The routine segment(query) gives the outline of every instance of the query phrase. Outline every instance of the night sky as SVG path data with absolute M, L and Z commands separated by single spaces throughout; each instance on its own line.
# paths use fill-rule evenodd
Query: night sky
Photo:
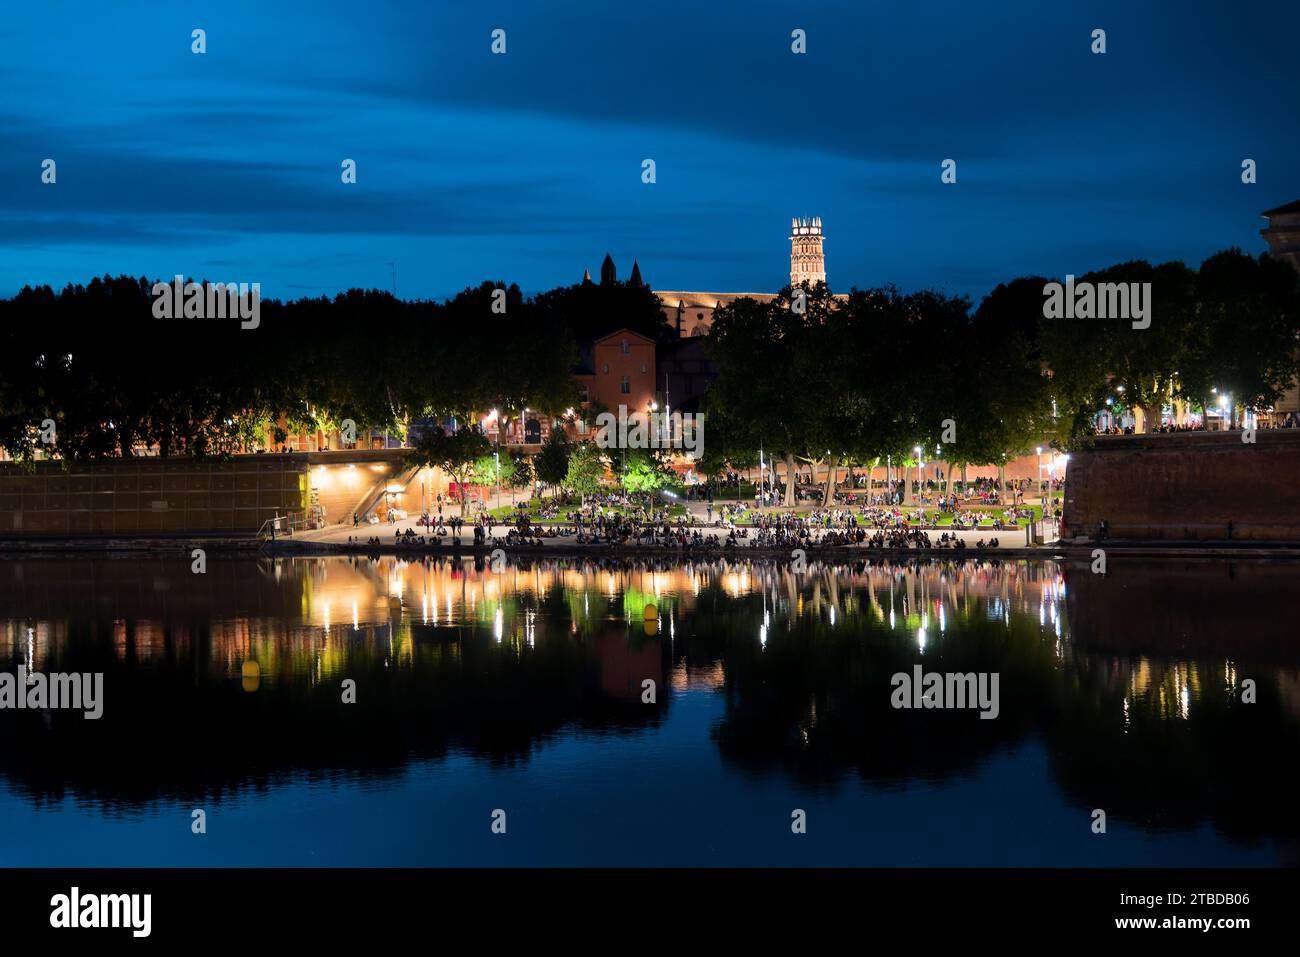
M 1300 197 L 1300 3 L 1231 4 L 1218 1 L 1049 3 L 1042 0 L 703 4 L 699 0 L 429 3 L 365 0 L 78 3 L 7 3 L 0 20 L 0 295 L 27 284 L 81 282 L 102 273 L 260 282 L 265 296 L 292 297 L 392 285 L 391 261 L 401 297 L 442 297 L 487 278 L 517 282 L 528 292 L 574 282 L 611 252 L 625 278 L 635 257 L 650 285 L 662 289 L 771 292 L 788 282 L 789 218 L 822 216 L 831 287 L 933 287 L 980 297 L 1000 281 L 1028 273 L 1075 274 L 1128 258 L 1200 260 L 1227 245 L 1263 252 L 1261 211 Z M 339 182 L 344 157 L 358 161 L 357 185 Z M 42 159 L 57 160 L 58 184 L 40 183 Z M 1258 161 L 1258 184 L 1241 184 L 1242 159 Z M 491 30 L 507 30 L 507 54 L 490 54 Z M 939 182 L 943 159 L 957 159 L 957 185 Z M 1090 32 L 1106 29 L 1108 53 L 1092 55 Z M 792 29 L 807 30 L 807 54 L 790 52 Z M 191 53 L 193 28 L 207 30 L 207 54 Z M 657 183 L 641 183 L 642 159 L 656 160 Z

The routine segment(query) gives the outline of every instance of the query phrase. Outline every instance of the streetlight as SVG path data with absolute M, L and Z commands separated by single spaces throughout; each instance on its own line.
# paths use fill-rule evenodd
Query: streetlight
M 918 499 L 920 496 L 920 469 L 924 468 L 924 464 L 920 458 L 920 446 L 913 446 L 913 451 L 917 452 L 917 491 Z

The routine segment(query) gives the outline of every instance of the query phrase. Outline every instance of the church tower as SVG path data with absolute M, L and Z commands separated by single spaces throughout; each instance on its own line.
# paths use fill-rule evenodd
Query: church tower
M 792 287 L 797 287 L 806 280 L 811 286 L 826 280 L 821 217 L 799 219 L 792 219 L 791 247 L 791 266 L 790 279 Z

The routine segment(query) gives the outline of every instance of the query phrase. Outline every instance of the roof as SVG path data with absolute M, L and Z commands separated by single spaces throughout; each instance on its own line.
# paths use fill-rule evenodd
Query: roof
M 776 294 L 747 292 L 729 293 L 674 291 L 654 291 L 666 306 L 686 308 L 699 307 L 712 308 L 727 305 L 741 298 L 751 298 L 761 302 L 771 301 L 776 298 Z
M 1276 215 L 1292 213 L 1300 213 L 1300 199 L 1292 202 L 1261 213 L 1262 217 L 1270 217 Z
M 777 298 L 777 294 L 745 292 L 725 293 L 677 291 L 655 291 L 655 295 L 659 297 L 664 306 L 668 308 L 717 308 L 729 305 L 739 299 L 748 298 L 763 303 L 770 302 Z M 847 300 L 849 295 L 842 293 L 832 294 L 832 300 Z
M 621 328 L 594 340 L 594 344 L 601 344 L 613 340 L 627 338 L 639 339 L 643 342 L 655 345 L 655 340 L 651 338 L 627 328 Z

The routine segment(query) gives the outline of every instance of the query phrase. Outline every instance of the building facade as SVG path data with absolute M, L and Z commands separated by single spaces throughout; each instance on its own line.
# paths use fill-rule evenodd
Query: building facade
M 1260 215 L 1270 224 L 1260 232 L 1269 248 L 1270 255 L 1289 264 L 1300 272 L 1300 199 L 1264 212 Z M 1282 396 L 1268 418 L 1276 425 L 1300 424 L 1300 384 Z
M 579 405 L 586 409 L 602 409 L 617 413 L 619 406 L 626 406 L 629 411 L 646 412 L 655 398 L 656 366 L 656 343 L 652 339 L 627 329 L 619 329 L 582 347 L 580 362 L 574 377 L 579 385 Z
M 1264 212 L 1260 215 L 1267 220 L 1269 225 L 1260 231 L 1269 248 L 1271 256 L 1289 263 L 1292 267 L 1300 271 L 1300 199 Z

